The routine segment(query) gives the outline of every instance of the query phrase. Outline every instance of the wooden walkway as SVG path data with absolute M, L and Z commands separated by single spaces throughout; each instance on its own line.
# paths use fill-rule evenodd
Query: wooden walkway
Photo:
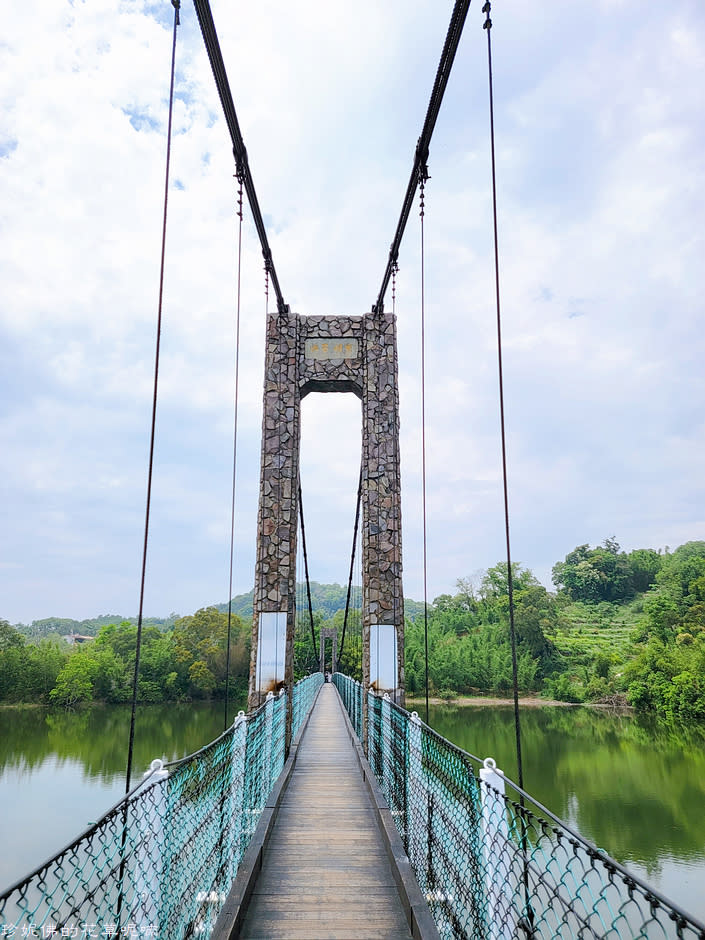
M 303 737 L 291 778 L 285 791 L 240 934 L 243 938 L 307 940 L 394 940 L 411 937 L 384 845 L 347 731 L 339 699 L 332 684 L 322 688 Z

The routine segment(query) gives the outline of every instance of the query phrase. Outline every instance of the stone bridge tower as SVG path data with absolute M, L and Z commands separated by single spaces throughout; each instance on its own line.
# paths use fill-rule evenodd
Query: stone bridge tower
M 362 401 L 362 592 L 363 685 L 403 696 L 404 683 L 398 380 L 395 316 L 375 313 L 357 317 L 304 317 L 286 311 L 269 315 L 267 325 L 259 512 L 249 696 L 249 708 L 256 708 L 269 690 L 292 686 L 295 604 L 301 399 L 311 392 L 354 392 Z

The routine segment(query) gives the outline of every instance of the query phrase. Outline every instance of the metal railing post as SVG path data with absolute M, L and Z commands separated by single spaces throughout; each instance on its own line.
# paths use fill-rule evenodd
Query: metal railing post
M 289 752 L 291 738 L 293 714 L 292 710 L 293 702 L 293 687 L 290 695 L 286 688 L 279 691 L 279 703 L 284 698 L 283 706 L 284 714 L 284 728 L 277 727 L 278 735 L 276 742 L 274 738 L 273 714 L 272 718 L 272 763 L 270 775 L 270 790 L 280 775 Z M 281 712 L 281 703 L 278 711 Z M 275 707 L 273 703 L 273 712 Z
M 429 875 L 426 865 L 426 845 L 429 822 L 428 815 L 428 787 L 425 769 L 423 765 L 423 734 L 422 723 L 416 711 L 410 715 L 409 730 L 409 770 L 406 783 L 407 793 L 406 803 L 407 807 L 406 829 L 407 833 L 407 853 L 411 864 L 419 879 L 422 892 L 427 893 L 429 888 Z
M 272 783 L 272 733 L 274 702 L 274 693 L 271 691 L 267 693 L 265 706 L 264 723 L 262 768 L 263 778 L 262 782 L 264 791 L 268 792 Z
M 505 782 L 493 759 L 486 758 L 480 771 L 483 839 L 487 904 L 487 922 L 488 940 L 509 940 L 516 936 L 511 897 L 513 887 L 509 872 L 515 853 L 509 845 L 509 831 L 504 800 L 505 792 Z
M 381 768 L 384 795 L 391 810 L 393 807 L 393 788 L 394 778 L 393 755 L 393 740 L 391 722 L 391 700 L 389 694 L 385 692 L 382 699 L 381 707 L 380 736 L 382 745 Z
M 244 711 L 240 710 L 235 721 L 233 728 L 232 773 L 232 788 L 231 801 L 233 826 L 232 844 L 235 861 L 235 869 L 237 869 L 244 853 L 243 838 L 245 807 L 245 760 L 247 736 L 247 719 Z
M 138 935 L 144 934 L 148 927 L 154 929 L 154 915 L 155 909 L 161 923 L 164 914 L 161 887 L 164 880 L 165 848 L 165 827 L 168 808 L 167 790 L 164 784 L 169 775 L 160 758 L 151 761 L 150 770 L 142 776 L 151 778 L 143 793 L 149 794 L 149 810 L 145 805 L 145 810 L 138 818 L 138 830 L 140 834 L 136 855 L 135 876 L 135 902 L 128 914 L 128 925 L 134 924 Z

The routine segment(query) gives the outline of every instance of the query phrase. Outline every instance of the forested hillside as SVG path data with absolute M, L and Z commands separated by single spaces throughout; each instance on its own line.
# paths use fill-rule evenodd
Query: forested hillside
M 688 542 L 671 553 L 642 550 L 623 553 L 614 539 L 607 539 L 601 547 L 579 546 L 553 567 L 554 594 L 549 592 L 528 571 L 516 564 L 513 571 L 519 686 L 522 692 L 538 691 L 552 698 L 572 702 L 625 702 L 669 720 L 684 722 L 705 721 L 705 542 Z M 506 563 L 487 570 L 477 583 L 461 578 L 457 583 L 458 593 L 437 598 L 428 611 L 429 671 L 431 690 L 441 695 L 509 692 L 512 681 Z M 419 693 L 424 683 L 424 641 L 422 617 L 406 627 L 407 688 Z
M 94 641 L 72 647 L 60 638 L 44 638 L 32 643 L 5 621 L 0 621 L 0 702 L 40 702 L 69 707 L 93 700 L 115 703 L 130 701 L 134 670 L 137 627 L 128 621 L 102 626 Z M 143 626 L 140 661 L 139 698 L 142 702 L 178 701 L 216 697 L 223 695 L 225 683 L 227 616 L 210 607 L 176 620 L 172 629 L 165 631 L 153 626 Z M 249 665 L 250 624 L 234 616 L 231 625 L 231 675 L 235 677 L 234 686 L 245 684 Z
M 331 619 L 337 612 L 345 609 L 347 590 L 347 586 L 342 586 L 338 584 L 322 584 L 315 581 L 310 581 L 310 588 L 313 613 L 321 613 L 325 619 Z M 251 620 L 253 613 L 253 590 L 249 593 L 234 596 L 231 603 L 232 612 L 247 620 Z M 405 616 L 413 619 L 423 611 L 423 603 L 406 598 L 404 602 Z M 228 612 L 228 602 L 216 606 L 220 612 Z M 297 594 L 303 591 L 304 585 L 300 583 L 297 587 Z
M 29 624 L 15 624 L 15 628 L 26 637 L 37 639 L 53 636 L 64 636 L 72 634 L 77 634 L 85 636 L 96 636 L 102 627 L 117 623 L 126 622 L 136 625 L 136 618 L 128 618 L 118 614 L 105 614 L 94 618 L 82 620 L 76 620 L 69 618 L 52 617 L 36 620 Z M 143 624 L 147 626 L 153 626 L 163 629 L 171 628 L 178 617 L 174 612 L 168 618 L 144 618 Z
M 526 567 L 512 566 L 520 690 L 572 702 L 625 702 L 674 722 L 705 721 L 705 542 L 688 542 L 672 552 L 645 549 L 624 553 L 613 538 L 598 547 L 578 546 L 553 567 L 554 592 L 549 592 Z M 124 702 L 129 699 L 134 666 L 136 627 L 133 621 L 103 615 L 89 622 L 50 618 L 16 628 L 0 619 L 0 701 L 43 703 L 72 707 L 88 701 Z M 422 603 L 406 600 L 406 683 L 409 694 L 422 692 L 425 680 L 425 627 L 428 631 L 430 692 L 450 698 L 458 694 L 508 694 L 513 686 L 506 562 L 498 564 L 474 578 L 460 578 L 455 593 L 436 597 L 425 615 Z M 203 609 L 190 616 L 147 620 L 143 629 L 139 697 L 144 702 L 220 697 L 225 687 L 227 604 Z M 245 688 L 249 664 L 252 593 L 235 597 L 232 602 L 231 671 L 235 685 Z M 311 590 L 315 629 L 327 624 L 341 626 L 346 588 L 312 582 Z M 306 669 L 314 666 L 305 635 L 297 642 L 297 662 Z M 70 631 L 96 637 L 79 647 L 69 646 L 61 637 Z

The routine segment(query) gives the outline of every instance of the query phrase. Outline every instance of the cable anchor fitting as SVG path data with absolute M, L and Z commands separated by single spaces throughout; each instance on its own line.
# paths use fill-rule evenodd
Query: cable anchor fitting
M 248 156 L 246 147 L 243 142 L 242 148 L 233 145 L 233 154 L 236 166 L 236 174 L 239 179 L 241 175 L 244 181 L 246 173 L 246 168 L 248 165 Z
M 172 5 L 175 10 L 175 21 L 177 26 L 180 25 L 180 18 L 179 13 L 181 5 L 180 0 L 171 0 Z
M 393 313 L 395 313 L 396 299 L 396 278 L 399 268 L 398 262 L 395 258 L 392 262 L 392 307 Z
M 482 8 L 482 12 L 486 14 L 486 19 L 483 25 L 483 29 L 487 30 L 492 28 L 492 22 L 490 17 L 491 7 L 491 3 L 487 0 Z
M 420 207 L 419 215 L 423 219 L 425 212 L 425 183 L 430 178 L 427 165 L 424 163 L 419 166 L 418 181 L 419 185 Z
M 236 167 L 236 172 L 233 177 L 238 180 L 237 211 L 237 215 L 241 222 L 243 221 L 243 188 L 245 172 L 244 171 L 244 167 L 240 161 L 238 161 Z

